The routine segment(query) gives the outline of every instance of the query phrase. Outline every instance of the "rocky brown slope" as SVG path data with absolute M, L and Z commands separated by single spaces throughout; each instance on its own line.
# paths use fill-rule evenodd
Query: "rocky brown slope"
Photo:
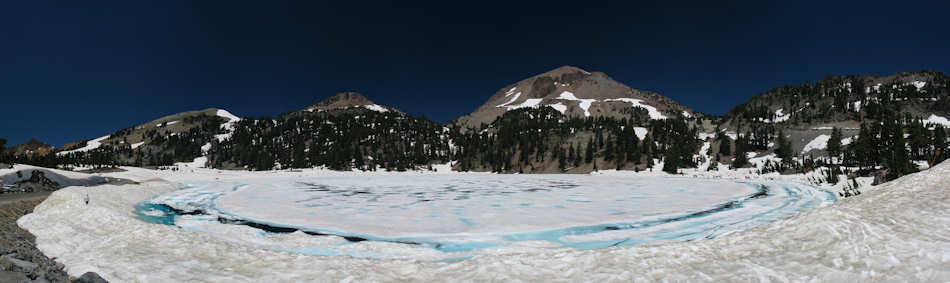
M 313 105 L 304 109 L 304 111 L 312 112 L 315 111 L 324 111 L 350 109 L 351 110 L 360 110 L 365 109 L 380 112 L 394 111 L 399 113 L 403 112 L 390 106 L 379 105 L 371 101 L 359 93 L 355 92 L 342 92 L 336 94 Z

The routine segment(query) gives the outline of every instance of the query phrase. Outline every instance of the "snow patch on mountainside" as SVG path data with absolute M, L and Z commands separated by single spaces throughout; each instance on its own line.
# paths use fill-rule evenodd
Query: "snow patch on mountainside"
M 831 136 L 822 134 L 817 137 L 804 146 L 803 150 L 802 151 L 803 154 L 808 152 L 812 150 L 819 149 L 819 150 L 824 149 L 827 147 L 827 143 L 830 139 L 830 137 Z
M 64 155 L 77 152 L 84 152 L 96 149 L 100 147 L 102 141 L 108 139 L 111 135 L 107 135 L 102 137 L 91 140 L 87 142 L 86 146 L 82 147 L 82 148 L 66 151 L 58 152 L 57 155 Z
M 512 106 L 508 106 L 507 109 L 509 110 L 513 110 L 523 108 L 534 108 L 538 107 L 543 99 L 528 99 L 518 105 Z
M 514 102 L 520 97 L 521 93 L 522 92 L 517 92 L 514 97 L 508 101 L 504 103 L 495 106 L 500 108 L 502 107 L 506 107 L 510 104 Z M 508 96 L 507 94 L 506 97 Z
M 633 128 L 637 137 L 642 141 L 646 136 L 649 130 L 643 127 L 635 127 Z
M 812 150 L 823 150 L 827 148 L 827 144 L 831 136 L 822 134 L 818 136 L 811 141 L 805 145 L 801 153 L 803 154 L 807 153 Z M 853 137 L 841 138 L 841 146 L 849 145 L 855 138 Z
M 928 123 L 941 125 L 945 127 L 950 127 L 950 120 L 944 117 L 938 116 L 934 114 L 933 114 L 927 118 L 924 122 L 926 124 Z
M 567 106 L 559 102 L 558 103 L 547 105 L 548 106 L 553 108 L 558 111 L 562 114 L 566 114 L 565 113 L 567 109 Z
M 599 100 L 597 99 L 585 99 L 579 98 L 570 91 L 562 91 L 555 100 L 577 101 L 579 106 L 584 112 L 585 117 L 591 117 L 590 107 L 596 102 L 624 102 L 631 103 L 633 107 L 640 107 L 646 109 L 651 119 L 666 119 L 667 117 L 658 111 L 655 107 L 642 103 L 642 100 L 630 98 L 623 98 Z M 527 99 L 519 105 L 511 105 L 520 99 L 521 92 L 514 92 L 517 88 L 512 88 L 506 92 L 505 97 L 512 97 L 504 103 L 494 106 L 500 108 L 506 108 L 506 110 L 515 110 L 515 109 L 544 106 L 549 106 L 565 115 L 569 107 L 561 102 L 553 103 L 544 103 L 544 98 L 539 98 Z M 683 110 L 683 116 L 688 117 L 692 117 L 692 115 Z
M 236 122 L 240 120 L 240 118 L 223 109 L 219 109 L 216 113 L 217 116 L 223 117 L 229 120 L 228 123 L 231 123 Z
M 773 119 L 762 118 L 760 117 L 755 119 L 755 120 L 766 123 L 778 123 L 786 121 L 790 118 L 791 114 L 789 113 L 784 113 L 784 109 L 779 109 L 775 111 Z
M 646 109 L 650 118 L 654 120 L 658 120 L 667 119 L 667 117 L 658 111 L 655 107 L 642 103 L 642 100 L 630 98 L 619 98 L 615 99 L 608 99 L 604 101 L 619 101 L 631 103 L 633 107 L 640 107 Z
M 376 104 L 372 104 L 370 105 L 364 105 L 363 107 L 370 110 L 382 113 L 388 112 L 389 110 L 382 106 Z
M 514 94 L 514 93 L 517 88 L 518 87 L 514 87 L 512 88 L 506 92 L 506 93 L 505 97 L 509 97 L 510 95 Z
M 580 99 L 576 97 L 573 93 L 568 91 L 563 91 L 557 99 L 573 101 L 580 101 L 579 105 L 584 111 L 585 118 L 590 116 L 589 109 L 593 102 L 598 101 L 595 99 Z
M 163 123 L 156 124 L 156 127 L 160 128 L 161 127 L 175 124 L 181 122 L 176 120 L 176 121 L 167 122 Z
M 219 109 L 216 114 L 217 116 L 226 118 L 228 121 L 220 125 L 221 128 L 226 130 L 227 133 L 215 135 L 215 138 L 220 142 L 230 138 L 233 131 L 234 124 L 241 120 L 241 119 L 227 111 L 222 109 Z
M 131 149 L 135 149 L 145 144 L 144 140 L 143 142 L 135 143 L 130 145 L 131 147 Z

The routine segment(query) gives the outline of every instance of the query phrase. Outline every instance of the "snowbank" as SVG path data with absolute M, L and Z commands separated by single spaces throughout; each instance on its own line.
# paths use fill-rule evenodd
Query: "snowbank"
M 43 172 L 45 177 L 57 183 L 61 186 L 83 186 L 104 183 L 106 179 L 99 176 L 69 171 L 45 168 L 27 165 L 17 164 L 11 169 L 0 169 L 0 183 L 7 184 L 11 184 L 30 179 L 33 171 L 39 171 Z M 15 174 L 19 171 L 19 175 Z

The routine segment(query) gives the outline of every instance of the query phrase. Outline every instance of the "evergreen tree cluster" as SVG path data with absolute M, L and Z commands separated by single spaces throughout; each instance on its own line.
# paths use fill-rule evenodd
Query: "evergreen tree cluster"
M 439 124 L 423 117 L 416 117 L 391 111 L 383 113 L 360 108 L 345 110 L 289 113 L 276 118 L 243 119 L 234 125 L 234 131 L 230 137 L 219 142 L 213 142 L 209 157 L 212 166 L 219 168 L 245 168 L 253 170 L 324 167 L 334 170 L 375 170 L 379 168 L 397 171 L 427 167 L 432 162 L 447 162 L 451 156 L 447 130 Z
M 121 130 L 109 135 L 112 142 L 104 143 L 97 148 L 87 151 L 32 157 L 25 156 L 18 159 L 17 163 L 31 164 L 47 167 L 64 167 L 69 168 L 83 166 L 98 168 L 103 167 L 128 166 L 148 167 L 172 165 L 177 162 L 190 162 L 203 155 L 202 146 L 211 143 L 215 135 L 223 133 L 220 125 L 224 122 L 223 118 L 216 116 L 211 116 L 203 114 L 184 118 L 182 124 L 195 125 L 186 130 L 170 134 L 159 128 L 150 129 L 140 133 L 138 137 L 133 137 L 134 127 Z M 130 138 L 148 142 L 135 149 L 131 148 Z M 77 146 L 84 147 L 88 141 Z
M 815 83 L 807 83 L 778 87 L 753 97 L 749 101 L 730 110 L 726 116 L 729 121 L 751 124 L 770 124 L 805 125 L 846 120 L 881 120 L 886 112 L 903 112 L 909 110 L 914 110 L 923 112 L 950 113 L 950 106 L 945 102 L 950 102 L 950 79 L 941 73 L 924 71 L 919 74 L 931 77 L 929 81 L 919 89 L 917 85 L 898 80 L 889 83 L 871 84 L 872 78 L 865 76 L 830 76 Z
M 493 172 L 530 172 L 543 171 L 548 164 L 556 164 L 560 171 L 586 166 L 596 169 L 622 169 L 652 167 L 653 159 L 662 157 L 665 161 L 664 168 L 673 172 L 678 168 L 695 166 L 696 162 L 693 158 L 701 142 L 695 138 L 697 130 L 682 119 L 650 120 L 643 117 L 647 112 L 641 108 L 635 108 L 624 118 L 600 117 L 568 117 L 549 107 L 515 109 L 507 112 L 490 124 L 474 129 L 453 131 L 453 140 L 457 145 L 454 159 L 459 161 L 461 170 L 489 170 Z M 637 134 L 637 128 L 648 131 L 642 141 Z

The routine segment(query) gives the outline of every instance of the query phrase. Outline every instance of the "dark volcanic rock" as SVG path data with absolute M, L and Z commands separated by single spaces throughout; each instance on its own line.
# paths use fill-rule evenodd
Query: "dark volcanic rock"
M 28 278 L 23 274 L 18 272 L 8 271 L 0 271 L 0 282 L 20 282 L 24 280 L 28 280 Z
M 34 207 L 42 201 L 42 197 L 16 201 L 0 202 L 0 255 L 5 258 L 0 260 L 0 282 L 19 282 L 19 280 L 13 281 L 7 280 L 8 278 L 33 279 L 33 282 L 69 282 L 68 276 L 63 269 L 62 265 L 47 257 L 35 247 L 35 237 L 27 231 L 22 229 L 16 224 L 16 220 L 32 211 Z M 20 265 L 26 261 L 25 269 L 6 258 L 19 260 Z M 11 275 L 13 272 L 23 277 Z
M 96 273 L 92 272 L 87 272 L 73 282 L 76 283 L 107 283 L 109 282 L 102 278 Z
M 59 183 L 53 181 L 46 177 L 44 172 L 39 170 L 33 170 L 29 179 L 16 183 L 21 188 L 29 188 L 33 191 L 43 190 L 48 191 L 53 191 L 57 190 L 61 187 Z

